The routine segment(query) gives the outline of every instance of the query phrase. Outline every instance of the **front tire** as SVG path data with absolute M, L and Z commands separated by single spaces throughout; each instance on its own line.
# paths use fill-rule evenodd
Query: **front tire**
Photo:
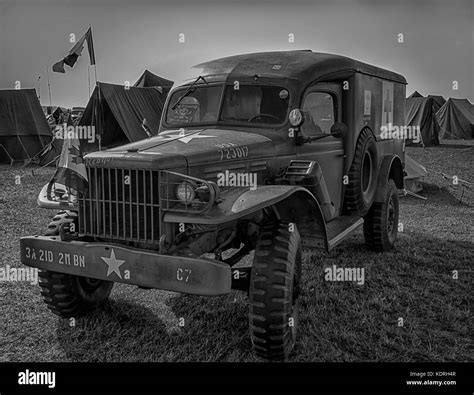
M 398 231 L 399 209 L 399 203 L 398 192 L 394 180 L 390 179 L 385 186 L 384 195 L 384 202 L 379 202 L 375 201 L 367 214 L 364 218 L 364 236 L 367 246 L 371 249 L 377 251 L 387 251 L 393 248 L 397 238 Z
M 249 300 L 250 305 L 249 314 L 250 333 L 253 346 L 256 353 L 263 358 L 275 360 L 283 360 L 289 355 L 294 346 L 297 332 L 298 320 L 298 311 L 302 258 L 300 236 L 295 224 L 290 224 L 284 221 L 279 221 L 264 225 L 258 240 L 251 273 Z
M 113 282 L 98 280 L 86 277 L 72 275 L 44 270 L 39 270 L 39 283 L 44 302 L 51 311 L 55 314 L 65 318 L 72 317 L 79 317 L 95 309 L 104 303 L 108 298 L 113 287 Z M 61 225 L 75 223 L 77 228 L 77 213 L 70 211 L 60 211 L 49 225 L 45 235 L 50 236 L 58 236 Z

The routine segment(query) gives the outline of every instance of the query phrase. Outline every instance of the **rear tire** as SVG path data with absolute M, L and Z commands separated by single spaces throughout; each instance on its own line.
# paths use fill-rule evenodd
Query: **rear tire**
M 91 278 L 43 270 L 39 270 L 39 283 L 44 302 L 53 313 L 62 317 L 79 317 L 96 308 L 103 304 L 108 298 L 115 283 Z M 60 228 L 62 224 L 70 224 L 74 222 L 77 228 L 77 213 L 70 211 L 61 211 L 54 217 L 52 222 L 48 226 L 45 236 L 58 236 Z
M 394 180 L 390 179 L 385 186 L 384 197 L 384 202 L 374 202 L 369 212 L 364 218 L 364 235 L 367 246 L 371 249 L 377 251 L 387 251 L 393 248 L 397 238 L 398 231 L 399 209 L 399 203 L 398 192 Z
M 250 306 L 249 313 L 250 335 L 255 352 L 263 358 L 275 360 L 283 360 L 289 355 L 294 346 L 297 332 L 298 320 L 298 311 L 302 256 L 300 236 L 296 226 L 290 231 L 288 222 L 280 221 L 264 225 L 258 240 L 251 273 L 249 299 Z
M 348 174 L 348 183 L 345 195 L 345 207 L 348 212 L 357 214 L 359 216 L 364 216 L 369 210 L 375 198 L 378 177 L 377 158 L 377 151 L 376 142 L 374 137 L 369 129 L 363 129 L 360 134 L 357 141 L 354 157 L 351 167 Z

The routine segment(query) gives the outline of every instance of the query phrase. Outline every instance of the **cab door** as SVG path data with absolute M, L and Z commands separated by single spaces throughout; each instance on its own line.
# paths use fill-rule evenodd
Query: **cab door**
M 319 83 L 306 90 L 302 98 L 301 107 L 305 112 L 305 120 L 300 129 L 307 136 L 319 136 L 324 133 L 330 133 L 330 129 L 333 124 L 341 121 L 341 88 L 340 84 L 330 83 Z M 324 178 L 332 201 L 338 215 L 342 204 L 342 195 L 344 160 L 344 151 L 342 138 L 336 138 L 331 135 L 322 139 L 314 141 L 297 147 L 297 158 L 300 160 L 308 160 L 317 161 L 322 169 Z

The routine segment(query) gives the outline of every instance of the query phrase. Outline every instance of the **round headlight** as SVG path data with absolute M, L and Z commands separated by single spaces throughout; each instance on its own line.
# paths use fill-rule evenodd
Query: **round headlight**
M 300 126 L 303 122 L 304 118 L 303 113 L 300 109 L 294 109 L 290 112 L 289 116 L 289 120 L 290 124 L 294 127 Z
M 188 181 L 184 181 L 176 186 L 176 195 L 177 197 L 182 203 L 189 204 L 195 199 L 196 193 L 195 195 L 195 190 L 196 186 L 190 182 Z

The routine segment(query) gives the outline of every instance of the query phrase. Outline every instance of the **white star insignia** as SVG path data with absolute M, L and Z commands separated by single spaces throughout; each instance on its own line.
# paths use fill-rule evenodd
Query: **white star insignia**
M 108 265 L 107 276 L 107 277 L 111 274 L 115 272 L 119 277 L 121 280 L 122 278 L 119 267 L 126 261 L 122 260 L 116 259 L 114 250 L 112 249 L 110 258 L 101 257 L 102 260 Z
M 190 133 L 186 135 L 185 133 L 177 131 L 172 131 L 168 132 L 164 132 L 160 134 L 167 139 L 176 139 L 186 144 L 196 138 L 206 138 L 215 137 L 217 136 L 204 135 L 200 135 L 201 131 L 197 132 L 190 132 Z

